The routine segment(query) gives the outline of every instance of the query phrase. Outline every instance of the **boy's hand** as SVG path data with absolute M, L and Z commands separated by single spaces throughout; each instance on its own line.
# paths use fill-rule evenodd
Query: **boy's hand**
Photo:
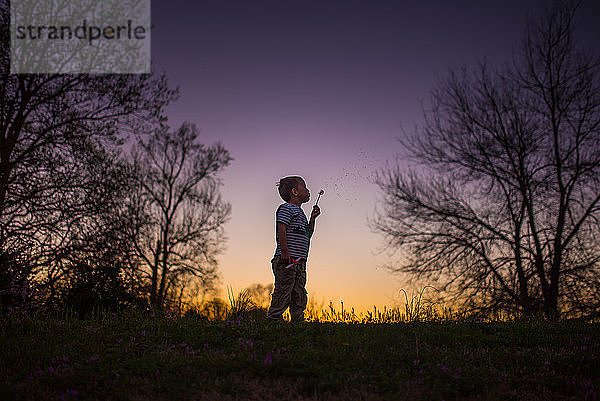
M 314 219 L 321 214 L 320 209 L 318 206 L 318 205 L 314 205 L 311 215 L 311 219 Z

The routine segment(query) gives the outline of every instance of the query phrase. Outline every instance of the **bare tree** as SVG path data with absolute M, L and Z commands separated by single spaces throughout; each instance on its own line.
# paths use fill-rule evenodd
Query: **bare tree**
M 46 289 L 49 293 L 45 300 L 46 304 L 56 302 L 68 305 L 81 314 L 85 315 L 100 307 L 113 310 L 143 304 L 140 279 L 137 273 L 139 265 L 133 244 L 127 235 L 135 222 L 129 215 L 131 199 L 131 192 L 136 183 L 131 164 L 120 152 L 89 145 L 87 151 L 81 151 L 74 167 L 80 172 L 87 172 L 88 189 L 83 193 L 90 205 L 88 213 L 72 221 L 69 228 L 61 252 L 53 257 L 53 262 L 44 269 L 39 280 L 42 289 Z
M 165 106 L 176 97 L 176 91 L 168 88 L 165 76 L 157 78 L 150 75 L 108 75 L 10 74 L 8 1 L 0 0 L 0 149 L 0 254 L 8 255 L 14 266 L 20 266 L 20 276 L 44 275 L 51 286 L 65 270 L 58 267 L 68 251 L 73 249 L 73 232 L 84 225 L 87 218 L 93 218 L 111 195 L 106 192 L 110 187 L 94 170 L 93 149 L 115 148 L 130 130 L 164 120 L 163 111 Z M 6 263 L 1 263 L 2 275 L 15 275 L 14 267 Z
M 200 279 L 204 286 L 211 285 L 217 277 L 216 270 L 217 261 L 215 257 L 222 248 L 223 236 L 223 226 L 230 214 L 230 205 L 222 201 L 218 189 L 220 184 L 215 175 L 232 160 L 227 150 L 219 143 L 209 146 L 198 143 L 198 130 L 194 124 L 186 123 L 174 132 L 169 132 L 166 126 L 157 129 L 148 141 L 140 141 L 138 152 L 133 156 L 139 173 L 138 198 L 136 202 L 139 219 L 146 224 L 138 224 L 140 231 L 132 233 L 138 254 L 143 263 L 145 277 L 150 286 L 148 292 L 152 306 L 160 308 L 177 298 L 177 293 L 191 278 Z
M 484 65 L 474 72 L 451 73 L 432 94 L 432 108 L 425 113 L 426 124 L 419 132 L 400 141 L 414 166 L 406 171 L 398 165 L 380 172 L 377 181 L 384 194 L 383 206 L 373 224 L 388 239 L 388 244 L 403 251 L 403 262 L 393 269 L 440 286 L 448 299 L 459 300 L 473 308 L 529 313 L 543 312 L 548 318 L 567 312 L 591 313 L 600 307 L 600 284 L 598 234 L 600 211 L 600 89 L 597 60 L 579 48 L 573 39 L 574 17 L 577 6 L 563 4 L 549 11 L 536 22 L 530 22 L 524 39 L 515 52 L 511 66 L 493 71 Z

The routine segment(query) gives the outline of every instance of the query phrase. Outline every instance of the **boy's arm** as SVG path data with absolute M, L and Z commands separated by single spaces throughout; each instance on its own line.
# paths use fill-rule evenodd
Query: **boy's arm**
M 316 205 L 315 205 L 311 214 L 309 225 L 311 232 L 311 234 L 314 233 L 314 229 L 316 218 L 317 217 L 320 215 L 320 208 Z
M 278 222 L 277 225 L 277 230 L 281 252 L 280 260 L 282 264 L 288 264 L 290 261 L 289 249 L 288 249 L 286 229 L 288 227 L 284 223 Z

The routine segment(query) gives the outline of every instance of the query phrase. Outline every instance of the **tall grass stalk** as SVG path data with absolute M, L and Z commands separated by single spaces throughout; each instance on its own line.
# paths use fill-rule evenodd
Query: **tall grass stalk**
M 319 310 L 309 309 L 306 314 L 307 320 L 315 322 L 352 323 L 356 324 L 373 323 L 379 324 L 423 322 L 440 321 L 446 321 L 454 319 L 456 317 L 450 308 L 444 308 L 431 301 L 424 297 L 425 291 L 429 289 L 438 290 L 431 286 L 426 286 L 419 291 L 410 295 L 403 289 L 399 291 L 404 294 L 404 304 L 389 308 L 386 306 L 382 309 L 378 309 L 375 305 L 372 311 L 368 311 L 364 313 L 357 314 L 353 307 L 349 312 L 345 307 L 343 301 L 339 303 L 342 308 L 338 311 L 332 302 L 330 302 L 327 310 L 323 309 Z

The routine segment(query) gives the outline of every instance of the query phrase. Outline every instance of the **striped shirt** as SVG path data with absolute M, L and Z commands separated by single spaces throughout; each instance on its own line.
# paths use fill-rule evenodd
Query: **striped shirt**
M 302 257 L 307 258 L 311 233 L 306 216 L 303 211 L 299 206 L 290 203 L 286 203 L 279 206 L 276 213 L 276 239 L 277 245 L 275 255 L 280 255 L 281 251 L 279 238 L 277 230 L 277 223 L 282 223 L 286 225 L 286 232 L 288 248 L 290 256 L 295 258 Z

